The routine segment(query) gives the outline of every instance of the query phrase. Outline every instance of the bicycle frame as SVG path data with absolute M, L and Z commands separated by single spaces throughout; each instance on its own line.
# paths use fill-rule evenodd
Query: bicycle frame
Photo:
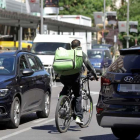
M 88 76 L 82 79 L 81 77 L 82 80 L 81 81 L 81 88 L 83 88 L 84 83 L 87 82 L 89 94 L 88 95 L 90 95 L 90 93 L 89 80 L 90 80 Z M 84 90 L 86 89 L 82 89 L 86 94 L 87 95 L 87 91 Z

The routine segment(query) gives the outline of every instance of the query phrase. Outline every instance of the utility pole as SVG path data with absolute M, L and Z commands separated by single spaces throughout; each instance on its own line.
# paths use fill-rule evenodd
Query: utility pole
M 44 32 L 43 19 L 43 0 L 41 0 L 41 26 L 40 24 L 41 28 L 41 34 L 45 33 Z
M 106 0 L 104 0 L 104 32 L 105 30 L 105 21 L 106 9 Z M 105 45 L 105 38 L 104 33 L 103 31 L 104 43 Z
M 129 48 L 129 0 L 126 1 L 128 1 L 127 4 L 127 39 L 126 40 L 127 48 Z

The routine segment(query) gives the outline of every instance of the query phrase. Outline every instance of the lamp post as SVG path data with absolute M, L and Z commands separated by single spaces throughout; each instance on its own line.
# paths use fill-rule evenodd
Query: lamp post
M 126 40 L 127 48 L 129 48 L 129 0 L 127 0 L 127 39 Z
M 44 28 L 43 23 L 43 0 L 41 0 L 41 34 L 43 34 L 44 33 L 43 28 Z
M 105 19 L 106 9 L 105 11 L 106 7 L 106 0 L 104 0 L 104 30 L 105 32 Z M 105 45 L 105 39 L 104 32 L 103 32 L 104 43 Z

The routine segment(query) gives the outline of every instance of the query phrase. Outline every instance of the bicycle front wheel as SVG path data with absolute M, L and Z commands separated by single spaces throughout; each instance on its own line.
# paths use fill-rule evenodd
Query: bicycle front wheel
M 91 96 L 89 95 L 83 95 L 82 102 L 83 116 L 83 122 L 84 124 L 79 126 L 81 127 L 82 128 L 88 127 L 92 118 L 93 112 L 93 101 Z
M 71 118 L 71 104 L 70 100 L 68 96 L 61 96 L 59 99 L 56 109 L 55 116 L 55 120 L 56 126 L 59 132 L 62 133 L 66 132 L 68 129 L 70 124 Z

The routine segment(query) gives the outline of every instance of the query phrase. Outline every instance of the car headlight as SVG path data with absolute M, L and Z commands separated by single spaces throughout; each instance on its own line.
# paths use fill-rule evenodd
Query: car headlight
M 4 97 L 8 92 L 8 89 L 0 89 L 0 97 Z
M 94 66 L 101 66 L 101 63 L 94 63 Z

